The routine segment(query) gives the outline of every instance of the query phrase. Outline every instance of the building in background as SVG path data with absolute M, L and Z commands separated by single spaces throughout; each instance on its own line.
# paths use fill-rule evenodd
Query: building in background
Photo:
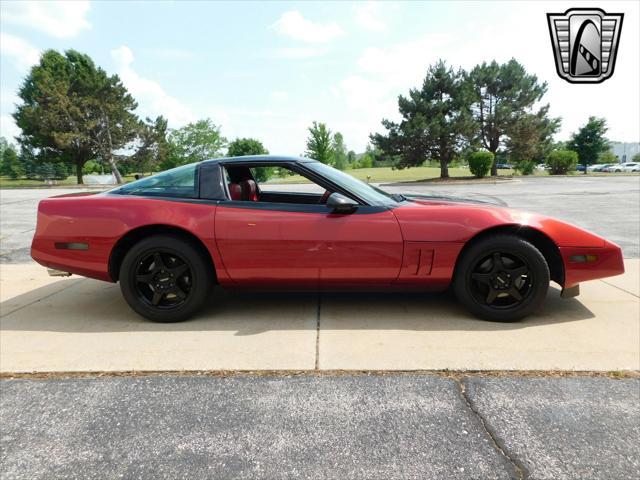
M 634 155 L 640 152 L 640 142 L 611 142 L 611 149 L 614 154 L 618 157 L 619 162 L 630 162 Z

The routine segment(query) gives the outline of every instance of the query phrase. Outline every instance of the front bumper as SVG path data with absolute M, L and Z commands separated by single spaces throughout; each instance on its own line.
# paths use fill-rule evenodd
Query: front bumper
M 615 276 L 624 273 L 624 263 L 621 248 L 614 243 L 605 240 L 603 247 L 598 248 L 590 247 L 560 247 L 560 251 L 563 261 L 565 274 L 563 288 L 568 290 L 582 282 L 585 281 Z

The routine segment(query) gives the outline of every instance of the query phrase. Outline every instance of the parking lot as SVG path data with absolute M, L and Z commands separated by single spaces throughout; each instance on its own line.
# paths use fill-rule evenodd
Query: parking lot
M 527 178 L 499 183 L 398 184 L 383 187 L 394 192 L 479 197 L 557 217 L 600 233 L 624 247 L 626 274 L 583 284 L 580 297 L 560 300 L 558 287 L 552 286 L 542 311 L 520 323 L 500 324 L 473 319 L 447 294 L 286 293 L 215 292 L 208 307 L 194 320 L 178 324 L 154 324 L 138 317 L 127 307 L 116 285 L 75 277 L 54 279 L 28 258 L 38 199 L 69 190 L 1 190 L 0 355 L 3 470 L 11 478 L 48 478 L 179 477 L 188 471 L 190 477 L 275 478 L 495 478 L 584 479 L 633 478 L 640 475 L 640 378 L 640 264 L 639 257 L 640 177 L 575 177 L 565 178 Z
M 461 196 L 470 196 L 489 201 L 499 199 L 511 207 L 524 209 L 558 218 L 570 222 L 604 236 L 622 246 L 626 258 L 640 258 L 640 176 L 591 176 L 576 175 L 568 177 L 519 177 L 512 181 L 502 181 L 498 183 L 455 181 L 443 184 L 433 182 L 425 183 L 383 184 L 382 188 L 394 193 L 408 193 Z M 29 261 L 29 245 L 35 229 L 37 202 L 49 196 L 79 191 L 74 189 L 0 189 L 0 263 L 20 263 Z M 287 185 L 269 185 L 270 189 L 288 189 Z
M 482 322 L 472 317 L 447 294 L 398 293 L 378 294 L 354 293 L 328 294 L 229 292 L 217 289 L 203 313 L 188 323 L 168 325 L 153 324 L 135 315 L 123 301 L 117 285 L 75 277 L 64 279 L 48 277 L 44 268 L 27 259 L 39 199 L 65 190 L 2 190 L 2 246 L 0 366 L 2 372 L 61 371 L 266 370 L 411 370 L 420 369 L 489 370 L 640 370 L 639 253 L 640 177 L 610 178 L 581 176 L 565 178 L 528 178 L 499 183 L 426 185 L 412 184 L 388 186 L 389 190 L 441 195 L 474 196 L 560 217 L 604 235 L 624 246 L 626 273 L 622 276 L 584 283 L 580 297 L 561 300 L 557 286 L 552 286 L 542 310 L 522 323 L 508 324 Z

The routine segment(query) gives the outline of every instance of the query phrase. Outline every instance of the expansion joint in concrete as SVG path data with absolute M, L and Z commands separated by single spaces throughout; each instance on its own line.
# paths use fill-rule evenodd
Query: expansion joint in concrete
M 317 303 L 316 318 L 316 331 L 315 354 L 315 364 L 314 369 L 319 371 L 319 357 L 320 337 L 320 333 L 321 299 L 322 301 L 321 293 L 318 293 Z

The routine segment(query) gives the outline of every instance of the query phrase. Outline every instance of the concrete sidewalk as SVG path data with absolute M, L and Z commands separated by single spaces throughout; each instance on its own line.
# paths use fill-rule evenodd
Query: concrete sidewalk
M 314 294 L 227 292 L 217 288 L 208 308 L 194 320 L 178 324 L 154 324 L 135 315 L 124 302 L 117 285 L 79 278 L 55 279 L 48 277 L 44 268 L 34 264 L 0 265 L 0 372 L 218 370 L 408 370 L 437 369 L 484 370 L 640 370 L 640 339 L 639 260 L 626 260 L 626 275 L 583 284 L 580 298 L 560 300 L 558 288 L 552 288 L 542 311 L 520 323 L 504 324 L 480 321 L 470 316 L 450 296 L 441 294 Z

